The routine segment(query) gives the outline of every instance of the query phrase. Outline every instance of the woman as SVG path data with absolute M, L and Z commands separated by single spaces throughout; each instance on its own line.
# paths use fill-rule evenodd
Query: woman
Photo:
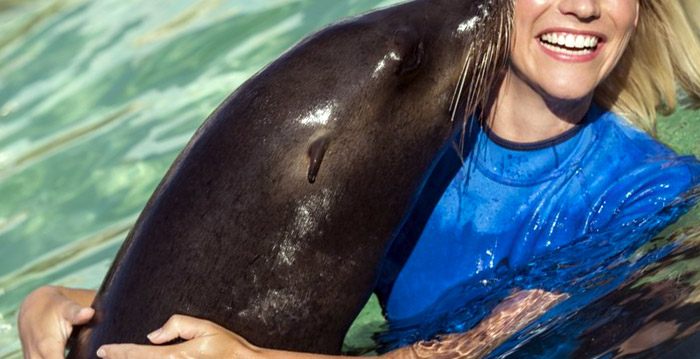
M 409 256 L 396 255 L 402 248 L 390 252 L 382 281 L 377 289 L 389 322 L 412 318 L 431 306 L 454 285 L 502 265 L 518 267 L 535 256 L 589 234 L 637 224 L 657 214 L 678 196 L 700 182 L 700 163 L 691 157 L 679 157 L 637 128 L 653 133 L 657 107 L 672 111 L 676 104 L 676 82 L 683 87 L 691 99 L 700 100 L 700 66 L 692 61 L 700 58 L 700 45 L 696 36 L 698 19 L 690 19 L 683 13 L 699 15 L 696 0 L 515 0 L 514 40 L 509 65 L 486 110 L 487 124 L 478 136 L 476 147 L 444 194 Z M 170 346 L 105 345 L 96 354 L 108 359 L 180 357 L 205 358 L 322 358 L 326 356 L 259 349 L 239 336 L 212 323 L 191 317 L 175 316 L 148 337 L 156 345 L 180 337 L 186 342 Z M 416 343 L 382 355 L 389 358 L 450 357 L 482 355 L 566 296 L 539 290 L 528 290 L 512 294 L 469 332 L 447 336 L 443 342 Z M 23 304 L 18 320 L 26 359 L 59 359 L 73 326 L 87 322 L 94 313 L 89 307 L 95 291 L 44 287 L 33 292 Z

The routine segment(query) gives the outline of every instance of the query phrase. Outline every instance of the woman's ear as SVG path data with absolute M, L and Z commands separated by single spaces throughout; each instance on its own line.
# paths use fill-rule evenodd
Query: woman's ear
M 636 3 L 636 9 L 634 25 L 635 29 L 636 29 L 638 24 L 640 13 L 640 1 L 644 1 L 642 0 L 637 0 Z

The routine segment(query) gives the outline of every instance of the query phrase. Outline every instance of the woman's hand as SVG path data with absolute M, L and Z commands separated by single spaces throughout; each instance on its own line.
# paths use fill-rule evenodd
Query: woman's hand
M 73 290 L 52 286 L 44 286 L 33 291 L 23 302 L 19 311 L 18 322 L 19 332 L 25 359 L 63 359 L 66 343 L 72 332 L 74 326 L 87 323 L 94 314 L 94 310 L 85 304 L 77 301 L 81 299 L 91 300 L 94 295 L 94 291 Z M 75 297 L 66 296 L 65 289 L 75 295 Z
M 97 356 L 104 359 L 141 359 L 145 358 L 158 359 L 231 359 L 260 358 L 261 350 L 254 346 L 238 335 L 212 322 L 182 315 L 174 315 L 163 326 L 148 335 L 149 340 L 154 344 L 162 344 L 180 338 L 188 341 L 179 344 L 169 345 L 154 345 L 114 344 L 104 345 L 98 349 Z

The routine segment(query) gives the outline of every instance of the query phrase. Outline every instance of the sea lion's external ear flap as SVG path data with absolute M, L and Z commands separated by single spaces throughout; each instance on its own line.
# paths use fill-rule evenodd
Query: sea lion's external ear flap
M 400 64 L 397 71 L 398 75 L 403 76 L 414 72 L 419 69 L 423 59 L 424 53 L 424 49 L 423 42 L 419 33 L 415 28 L 406 26 L 400 26 L 394 33 L 394 43 L 398 47 L 400 59 Z
M 322 161 L 330 142 L 330 136 L 326 134 L 317 138 L 313 141 L 309 145 L 307 153 L 309 158 L 309 166 L 307 176 L 309 183 L 314 183 L 316 179 Z

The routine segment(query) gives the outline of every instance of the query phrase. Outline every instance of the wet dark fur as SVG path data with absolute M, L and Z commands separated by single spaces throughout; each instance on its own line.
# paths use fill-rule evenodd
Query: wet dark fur
M 146 334 L 164 323 L 175 312 L 218 322 L 259 346 L 325 353 L 338 353 L 347 329 L 373 289 L 382 254 L 405 219 L 437 159 L 452 144 L 449 140 L 462 121 L 450 121 L 455 86 L 463 90 L 461 100 L 471 110 L 482 100 L 500 65 L 510 8 L 508 0 L 479 1 L 459 0 L 421 0 L 374 12 L 333 25 L 307 38 L 241 86 L 210 116 L 178 158 L 150 200 L 118 254 L 95 300 L 96 317 L 78 336 L 69 358 L 91 358 L 100 344 L 114 342 L 146 343 Z M 483 17 L 475 29 L 460 32 L 458 27 L 476 16 Z M 301 118 L 322 118 L 330 112 L 328 124 L 303 124 Z

